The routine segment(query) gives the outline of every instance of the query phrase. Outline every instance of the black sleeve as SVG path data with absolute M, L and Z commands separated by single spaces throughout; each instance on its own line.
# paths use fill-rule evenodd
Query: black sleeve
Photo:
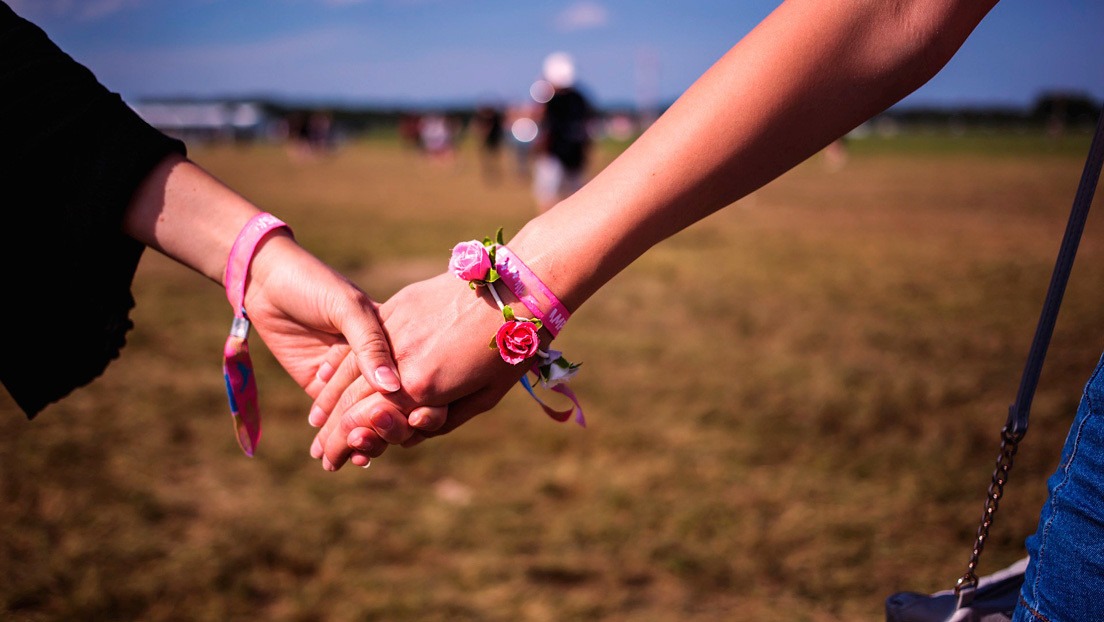
M 121 232 L 122 215 L 139 183 L 169 154 L 185 154 L 184 144 L 165 136 L 144 122 L 117 96 L 99 84 L 93 74 L 57 48 L 39 28 L 18 16 L 0 1 L 0 168 L 0 273 L 4 278 L 0 296 L 0 380 L 28 417 L 99 376 L 124 345 L 127 331 L 133 326 L 128 316 L 135 303 L 129 289 L 144 246 Z

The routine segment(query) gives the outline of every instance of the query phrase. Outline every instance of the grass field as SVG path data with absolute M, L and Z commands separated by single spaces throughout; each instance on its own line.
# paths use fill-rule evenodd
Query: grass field
M 243 458 L 233 438 L 218 362 L 230 314 L 219 287 L 150 251 L 136 276 L 136 327 L 122 356 L 101 379 L 27 423 L 6 394 L 0 396 L 0 614 L 3 620 L 435 620 L 794 621 L 879 620 L 888 592 L 946 589 L 964 569 L 996 451 L 998 430 L 1016 390 L 1089 138 L 992 137 L 854 142 L 847 166 L 833 172 L 815 157 L 774 183 L 655 248 L 580 309 L 559 342 L 586 365 L 577 385 L 592 425 L 586 431 L 547 420 L 520 390 L 457 432 L 410 450 L 392 449 L 366 470 L 326 473 L 309 456 L 308 400 L 256 343 L 265 427 L 257 458 Z M 350 143 L 331 157 L 298 162 L 277 146 L 193 148 L 192 157 L 247 196 L 292 223 L 300 242 L 383 300 L 407 282 L 443 271 L 452 244 L 504 227 L 513 233 L 534 211 L 521 180 L 484 184 L 474 154 L 464 151 L 453 165 L 429 162 L 393 143 Z M 1035 403 L 1033 419 L 982 566 L 988 572 L 1021 557 L 1082 388 L 1104 345 L 1104 220 L 1091 217 Z

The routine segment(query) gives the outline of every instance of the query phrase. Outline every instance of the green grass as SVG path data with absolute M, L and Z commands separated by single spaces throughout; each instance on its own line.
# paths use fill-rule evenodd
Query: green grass
M 255 345 L 266 428 L 256 459 L 241 456 L 227 416 L 218 359 L 229 314 L 219 288 L 151 251 L 135 282 L 137 326 L 123 355 L 101 379 L 27 423 L 6 395 L 0 398 L 0 618 L 16 620 L 719 620 L 878 620 L 890 591 L 947 589 L 964 569 L 997 448 L 997 433 L 1017 384 L 1080 170 L 1084 137 L 1067 149 L 1027 148 L 1011 137 L 1006 148 L 853 148 L 846 166 L 833 172 L 815 157 L 768 187 L 658 246 L 580 309 L 559 341 L 586 365 L 577 385 L 592 424 L 586 431 L 548 421 L 520 391 L 455 433 L 410 450 L 392 449 L 368 469 L 325 473 L 308 455 L 307 400 L 259 345 Z M 484 184 L 474 156 L 465 150 L 451 166 L 424 161 L 392 142 L 351 144 L 330 158 L 296 162 L 277 146 L 193 148 L 193 157 L 247 196 L 289 221 L 303 244 L 382 300 L 406 283 L 441 272 L 453 243 L 503 227 L 515 232 L 535 210 L 522 180 Z M 1035 403 L 1032 431 L 1022 449 L 982 566 L 990 571 L 1018 558 L 1034 523 L 1084 381 L 1103 348 L 1104 228 L 1095 217 L 1088 226 Z
M 863 138 L 850 140 L 849 145 L 854 152 L 872 155 L 896 153 L 944 155 L 959 154 L 977 154 L 995 157 L 1030 157 L 1043 155 L 1084 157 L 1093 126 L 1070 128 L 1058 133 L 1050 133 L 1041 128 L 1026 128 L 1010 130 L 995 128 L 958 128 L 943 126 L 909 128 L 898 135 L 880 136 L 876 133 Z

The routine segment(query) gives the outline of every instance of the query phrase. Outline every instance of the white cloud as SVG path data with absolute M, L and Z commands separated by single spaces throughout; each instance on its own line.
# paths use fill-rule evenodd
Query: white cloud
M 85 20 L 95 20 L 129 8 L 134 8 L 143 4 L 143 0 L 9 0 L 9 5 L 20 15 L 28 16 L 45 14 Z
M 82 3 L 82 17 L 89 19 L 95 19 L 130 8 L 139 6 L 143 0 L 93 0 Z
M 209 44 L 185 44 L 140 48 L 126 48 L 112 47 L 89 52 L 81 59 L 105 85 L 126 95 L 171 94 L 193 93 L 206 95 L 215 92 L 246 92 L 254 90 L 277 90 L 299 79 L 309 78 L 313 68 L 324 64 L 325 60 L 342 52 L 341 43 L 355 37 L 348 27 L 310 31 L 256 41 Z
M 366 4 L 374 0 L 310 0 L 316 2 L 326 7 L 336 8 Z M 444 1 L 446 0 L 383 0 L 382 4 L 396 6 L 420 6 Z
M 558 15 L 555 21 L 557 29 L 564 32 L 598 28 L 606 26 L 609 20 L 609 12 L 603 5 L 587 0 L 583 0 L 573 4 Z

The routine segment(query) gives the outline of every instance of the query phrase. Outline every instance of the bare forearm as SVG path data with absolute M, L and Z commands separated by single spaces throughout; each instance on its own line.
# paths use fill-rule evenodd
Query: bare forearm
M 136 191 L 125 214 L 123 227 L 126 234 L 203 274 L 219 284 L 223 281 L 226 263 L 233 242 L 244 225 L 259 209 L 207 173 L 197 165 L 180 156 L 170 156 L 150 173 Z
M 364 375 L 372 389 L 388 394 L 401 388 L 389 344 L 375 314 L 375 303 L 358 287 L 297 244 L 285 228 L 266 234 L 253 251 L 245 284 L 244 305 L 255 328 L 280 363 L 313 398 L 327 381 L 318 374 L 328 359 L 339 361 L 351 350 L 357 370 Z M 207 276 L 216 283 L 224 284 L 226 265 L 235 240 L 247 222 L 261 210 L 195 164 L 179 156 L 169 156 L 151 172 L 134 193 L 124 215 L 123 230 L 128 235 Z
M 570 306 L 575 309 L 602 285 L 656 243 L 764 185 L 928 81 L 949 59 L 996 1 L 891 2 L 791 0 L 782 5 L 711 68 L 671 108 L 621 156 L 579 192 L 525 227 L 511 244 Z

